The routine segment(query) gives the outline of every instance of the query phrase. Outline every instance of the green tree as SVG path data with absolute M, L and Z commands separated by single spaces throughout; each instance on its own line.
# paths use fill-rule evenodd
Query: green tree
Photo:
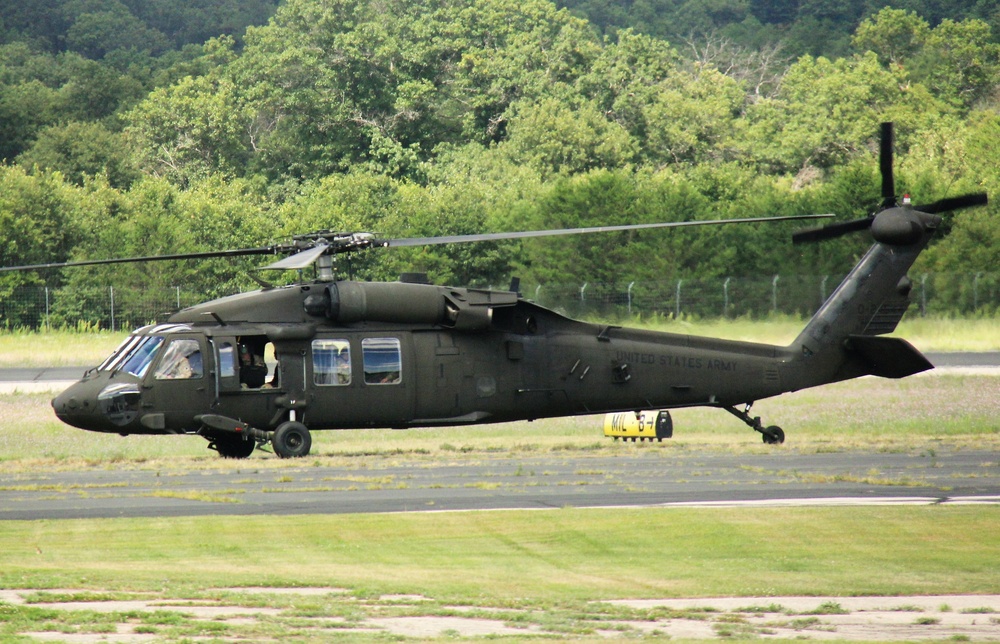
M 853 46 L 860 52 L 871 51 L 877 54 L 882 65 L 901 65 L 917 56 L 924 46 L 930 30 L 929 24 L 914 12 L 886 7 L 863 22 L 856 29 L 852 42 Z
M 959 22 L 945 20 L 929 33 L 924 47 L 920 55 L 914 62 L 916 68 L 913 75 L 924 82 L 936 96 L 964 108 L 969 108 L 995 91 L 1000 81 L 1000 44 L 994 42 L 990 26 L 981 20 L 967 20 Z
M 239 176 L 255 144 L 252 121 L 246 111 L 240 108 L 236 88 L 231 80 L 214 74 L 209 76 L 187 77 L 172 86 L 157 89 L 126 115 L 125 135 L 136 155 L 140 168 L 151 174 L 165 177 L 182 186 L 215 173 Z
M 496 141 L 505 138 L 506 111 L 518 99 L 563 91 L 583 71 L 600 47 L 585 23 L 541 0 L 489 2 L 483 0 L 466 7 L 439 0 L 419 7 L 407 2 L 374 3 L 362 0 L 339 0 L 322 4 L 305 0 L 292 0 L 282 5 L 269 26 L 247 30 L 247 48 L 229 70 L 247 109 L 251 111 L 256 143 L 253 166 L 272 178 L 306 178 L 346 170 L 356 165 L 402 177 L 416 172 L 416 163 L 429 158 L 435 146 L 445 142 Z
M 575 174 L 598 168 L 617 168 L 626 166 L 636 157 L 638 150 L 637 144 L 625 129 L 607 118 L 593 103 L 585 102 L 575 107 L 555 98 L 546 98 L 537 103 L 527 104 L 521 103 L 511 108 L 508 129 L 508 140 L 500 144 L 497 149 L 517 163 L 524 163 L 535 169 L 543 179 L 553 175 Z
M 99 59 L 115 49 L 132 49 L 157 53 L 164 51 L 169 47 L 169 42 L 163 34 L 156 30 L 148 27 L 117 0 L 90 0 L 91 6 L 80 7 L 86 0 L 79 2 L 67 2 L 63 9 L 64 13 L 73 16 L 73 21 L 66 33 L 65 37 L 68 48 L 92 59 Z
M 776 96 L 753 104 L 746 109 L 748 118 L 747 155 L 777 173 L 796 172 L 809 167 L 825 169 L 840 165 L 861 154 L 866 154 L 881 121 L 896 121 L 901 141 L 932 123 L 947 108 L 933 100 L 921 86 L 910 87 L 905 71 L 898 69 L 886 69 L 879 64 L 877 55 L 869 54 L 831 61 L 824 58 L 803 57 L 789 69 Z
M 734 80 L 711 68 L 696 68 L 694 73 L 682 72 L 673 75 L 659 84 L 654 101 L 645 108 L 648 133 L 644 146 L 645 158 L 652 163 L 691 163 L 714 162 L 731 159 L 740 146 L 737 142 L 744 138 L 744 121 L 740 118 L 747 94 Z
M 67 256 L 76 230 L 70 215 L 77 207 L 77 196 L 72 187 L 66 185 L 58 173 L 40 173 L 32 176 L 16 166 L 0 165 L 0 266 L 28 265 L 52 262 Z M 25 287 L 44 283 L 37 272 L 7 272 L 0 275 L 0 326 L 6 327 L 37 324 L 38 320 L 18 308 L 12 296 Z
M 48 171 L 59 171 L 67 180 L 80 186 L 89 178 L 99 175 L 106 176 L 111 185 L 117 188 L 128 188 L 139 176 L 120 134 L 112 132 L 99 123 L 87 123 L 73 121 L 64 126 L 51 126 L 42 131 L 30 147 L 17 157 L 18 164 L 28 169 L 37 168 Z

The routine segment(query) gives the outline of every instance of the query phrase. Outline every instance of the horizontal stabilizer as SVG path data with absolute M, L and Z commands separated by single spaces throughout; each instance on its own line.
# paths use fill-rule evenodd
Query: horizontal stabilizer
M 862 358 L 868 364 L 868 373 L 876 376 L 896 379 L 905 377 L 934 368 L 932 363 L 906 340 L 896 338 L 892 338 L 856 335 L 849 335 L 847 344 L 848 348 Z

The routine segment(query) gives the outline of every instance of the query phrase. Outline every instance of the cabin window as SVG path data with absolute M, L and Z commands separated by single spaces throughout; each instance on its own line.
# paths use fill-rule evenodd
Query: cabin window
M 173 339 L 167 346 L 155 374 L 155 379 L 193 379 L 203 377 L 203 362 L 199 342 L 193 338 Z
M 236 374 L 236 353 L 235 348 L 232 342 L 224 341 L 218 345 L 219 363 L 219 369 L 220 377 L 225 378 L 234 377 Z
M 366 338 L 361 341 L 364 361 L 364 380 L 366 384 L 397 384 L 401 382 L 401 346 L 398 338 Z
M 352 376 L 351 368 L 350 347 L 349 341 L 345 339 L 317 339 L 312 341 L 313 369 L 313 378 L 314 384 L 322 386 L 342 386 L 351 384 Z

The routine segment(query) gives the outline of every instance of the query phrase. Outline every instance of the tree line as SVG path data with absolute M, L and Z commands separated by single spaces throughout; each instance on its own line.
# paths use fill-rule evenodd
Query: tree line
M 545 0 L 287 0 L 283 3 L 139 2 L 135 0 L 47 0 L 29 5 L 3 1 L 0 17 L 0 262 L 4 265 L 259 246 L 314 230 L 362 230 L 395 237 L 831 212 L 845 219 L 869 214 L 880 202 L 877 132 L 881 120 L 897 124 L 897 188 L 919 203 L 974 190 L 998 194 L 1000 50 L 987 7 L 981 3 L 925 16 L 911 9 L 860 10 L 842 55 L 788 57 L 780 36 L 806 17 L 806 3 L 795 3 L 794 18 L 778 29 L 779 2 L 621 4 L 633 18 L 646 8 L 717 7 L 716 22 L 686 34 L 659 32 L 652 21 L 600 19 L 582 3 L 562 8 Z M 560 282 L 567 276 L 599 282 L 843 272 L 867 246 L 864 234 L 803 248 L 788 243 L 794 225 L 750 225 L 405 249 L 356 256 L 339 269 L 357 278 L 393 279 L 403 270 L 424 270 L 438 283 L 505 285 L 513 274 L 535 283 Z M 106 281 L 167 288 L 180 282 L 211 297 L 247 287 L 255 260 L 214 260 L 0 275 L 0 300 L 20 287 L 45 283 L 71 294 Z M 946 220 L 946 233 L 921 260 L 923 272 L 988 272 L 1000 265 L 1000 225 L 992 207 L 960 212 Z M 778 36 L 735 38 L 737 27 L 755 20 Z M 217 11 L 217 21 L 195 19 L 198 9 Z M 97 27 L 122 23 L 133 28 L 102 32 Z M 216 26 L 206 41 L 194 25 Z M 47 22 L 28 19 L 46 7 Z

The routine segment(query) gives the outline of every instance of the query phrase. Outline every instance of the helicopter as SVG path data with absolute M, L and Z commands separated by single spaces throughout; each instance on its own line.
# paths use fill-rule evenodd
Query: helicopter
M 338 279 L 333 270 L 334 258 L 341 254 L 386 248 L 698 225 L 740 224 L 833 216 L 818 215 L 701 221 L 383 240 L 378 234 L 320 231 L 277 246 L 177 255 L 93 260 L 4 268 L 0 270 L 34 270 L 98 264 L 227 256 L 292 253 L 263 269 L 297 270 L 316 265 L 315 280 L 239 293 L 179 310 L 162 323 L 138 328 L 104 361 L 51 401 L 61 421 L 84 430 L 122 434 L 188 434 L 202 436 L 222 458 L 245 458 L 268 443 L 281 458 L 308 456 L 315 430 L 451 426 L 618 412 L 639 414 L 648 409 L 711 407 L 725 410 L 759 433 L 766 444 L 783 443 L 784 430 L 749 414 L 755 401 L 789 392 L 867 375 L 899 379 L 933 367 L 907 340 L 889 337 L 908 308 L 911 283 L 906 273 L 938 228 L 941 213 L 988 203 L 984 192 L 949 198 L 920 207 L 897 201 L 893 176 L 893 128 L 885 122 L 879 145 L 882 203 L 871 216 L 794 233 L 793 243 L 816 242 L 867 229 L 875 242 L 789 345 L 781 346 L 690 336 L 575 320 L 521 297 L 515 278 L 508 291 L 435 285 L 419 274 L 406 274 L 397 282 L 368 282 Z M 659 411 L 656 426 L 672 428 L 668 411 Z

